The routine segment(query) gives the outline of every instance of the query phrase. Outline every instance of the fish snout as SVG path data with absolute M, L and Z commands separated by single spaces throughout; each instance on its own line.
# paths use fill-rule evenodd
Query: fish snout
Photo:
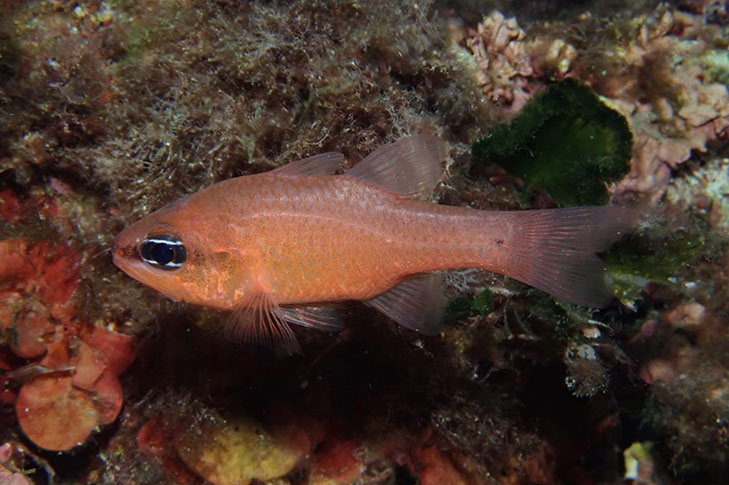
M 127 237 L 124 232 L 116 236 L 112 242 L 111 245 L 112 258 L 115 265 L 121 267 L 120 265 L 133 259 L 137 259 L 137 251 L 135 242 L 128 237 Z
M 119 239 L 118 235 L 112 242 L 111 246 L 112 258 L 114 264 L 118 266 L 121 260 L 123 251 L 122 250 L 122 246 Z

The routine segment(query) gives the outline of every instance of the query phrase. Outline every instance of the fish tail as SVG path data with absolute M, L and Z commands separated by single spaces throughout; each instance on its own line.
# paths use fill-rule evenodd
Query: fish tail
M 505 274 L 566 301 L 590 307 L 603 307 L 608 305 L 614 296 L 605 281 L 605 265 L 596 254 L 605 251 L 623 234 L 630 230 L 637 217 L 637 209 L 611 206 L 607 207 L 582 207 L 514 212 L 513 238 L 510 238 L 509 253 L 504 262 Z

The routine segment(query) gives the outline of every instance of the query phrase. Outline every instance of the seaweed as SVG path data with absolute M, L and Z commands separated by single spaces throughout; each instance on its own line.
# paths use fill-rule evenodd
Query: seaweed
M 490 313 L 493 309 L 493 294 L 488 289 L 484 289 L 471 298 L 461 295 L 449 300 L 444 318 L 445 322 L 454 322 L 468 317 L 472 315 L 484 316 Z
M 602 102 L 589 87 L 574 80 L 568 79 L 551 86 L 544 92 L 534 97 L 509 125 L 500 124 L 475 142 L 472 148 L 474 161 L 484 163 L 488 161 L 500 164 L 511 173 L 524 179 L 527 191 L 538 187 L 546 190 L 561 203 L 568 206 L 605 204 L 608 198 L 607 184 L 618 180 L 628 173 L 632 146 L 632 136 L 625 118 Z

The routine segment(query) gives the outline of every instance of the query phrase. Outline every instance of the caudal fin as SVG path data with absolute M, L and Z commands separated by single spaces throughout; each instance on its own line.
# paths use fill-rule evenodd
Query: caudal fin
M 609 304 L 613 296 L 605 282 L 605 265 L 595 254 L 606 250 L 623 234 L 629 230 L 637 218 L 637 211 L 631 208 L 617 207 L 577 207 L 558 209 L 526 211 L 515 213 L 515 237 L 512 243 L 512 258 L 508 265 L 507 275 L 567 301 L 590 307 L 603 307 Z

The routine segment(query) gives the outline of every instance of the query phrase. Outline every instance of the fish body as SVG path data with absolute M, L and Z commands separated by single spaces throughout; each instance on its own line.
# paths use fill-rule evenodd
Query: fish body
M 436 137 L 417 134 L 382 148 L 343 175 L 326 175 L 343 157 L 330 153 L 296 162 L 274 171 L 229 179 L 183 198 L 147 216 L 122 232 L 114 242 L 114 262 L 131 276 L 174 299 L 237 312 L 234 334 L 246 341 L 284 342 L 286 350 L 296 350 L 287 322 L 323 328 L 339 325 L 326 304 L 348 300 L 363 300 L 408 327 L 430 334 L 437 331 L 444 300 L 437 275 L 428 272 L 442 269 L 475 267 L 508 275 L 566 299 L 591 306 L 602 306 L 607 299 L 601 276 L 603 266 L 594 253 L 604 249 L 633 221 L 628 210 L 615 207 L 576 208 L 539 211 L 486 211 L 428 203 L 415 197 L 428 192 L 440 176 L 440 161 L 445 157 L 445 147 Z

